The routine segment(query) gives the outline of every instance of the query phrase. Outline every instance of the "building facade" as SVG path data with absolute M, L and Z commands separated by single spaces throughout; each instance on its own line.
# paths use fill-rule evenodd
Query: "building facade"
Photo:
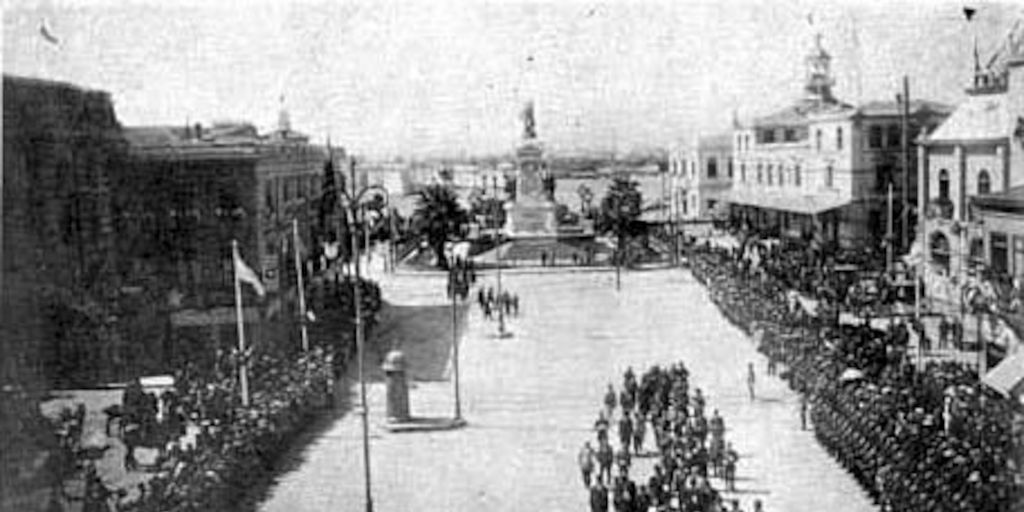
M 729 133 L 720 135 L 701 137 L 689 147 L 675 151 L 669 161 L 669 175 L 671 195 L 670 207 L 674 218 L 685 221 L 708 220 L 725 217 L 728 213 L 728 196 L 732 183 L 734 168 L 732 137 Z
M 926 294 L 941 302 L 960 303 L 963 287 L 992 266 L 993 246 L 1000 254 L 1005 248 L 1012 256 L 1014 239 L 997 234 L 994 241 L 988 221 L 1002 223 L 1002 216 L 990 212 L 985 222 L 973 206 L 976 199 L 1006 192 L 1024 184 L 1024 24 L 1017 23 L 985 67 L 976 66 L 975 79 L 964 100 L 946 122 L 923 140 L 919 150 L 919 208 L 925 215 L 923 221 Z M 1014 269 L 1011 256 L 995 258 L 1001 271 Z
M 2 237 L 0 333 L 2 381 L 21 384 L 34 382 L 44 387 L 87 384 L 117 378 L 118 367 L 124 362 L 118 359 L 119 330 L 125 316 L 119 305 L 123 291 L 117 271 L 111 212 L 110 169 L 116 166 L 124 143 L 109 94 L 64 83 L 4 75 L 4 95 Z
M 819 34 L 813 49 L 806 59 L 806 77 L 803 97 L 789 107 L 746 123 L 736 123 L 732 139 L 735 165 L 731 199 L 731 217 L 754 230 L 846 246 L 879 247 L 887 233 L 890 216 L 893 221 L 893 239 L 900 240 L 901 215 L 911 215 L 910 208 L 901 208 L 905 178 L 910 178 L 911 186 L 907 189 L 908 205 L 915 202 L 913 176 L 906 176 L 902 158 L 903 134 L 901 119 L 903 103 L 895 101 L 878 101 L 856 106 L 841 101 L 832 94 L 831 56 L 824 50 Z M 906 108 L 909 138 L 940 123 L 950 113 L 947 107 L 930 101 L 911 101 Z M 914 169 L 911 153 L 906 168 Z M 893 208 L 888 208 L 891 189 Z
M 286 340 L 298 343 L 295 270 L 292 220 L 298 221 L 300 258 L 305 272 L 310 249 L 314 248 L 325 165 L 329 158 L 339 160 L 334 167 L 337 186 L 346 182 L 340 171 L 345 168 L 343 151 L 328 152 L 325 148 L 310 145 L 306 136 L 292 132 L 285 121 L 273 134 L 261 135 L 249 124 L 222 124 L 213 126 L 128 128 L 124 132 L 129 143 L 127 161 L 115 183 L 120 252 L 128 257 L 124 271 L 139 289 L 159 298 L 167 317 L 165 342 L 145 346 L 166 360 L 178 362 L 191 353 L 212 353 L 215 347 L 230 351 L 236 342 L 232 253 L 232 240 L 236 240 L 245 263 L 260 273 L 268 296 L 259 299 L 249 287 L 243 287 L 244 318 L 249 342 Z

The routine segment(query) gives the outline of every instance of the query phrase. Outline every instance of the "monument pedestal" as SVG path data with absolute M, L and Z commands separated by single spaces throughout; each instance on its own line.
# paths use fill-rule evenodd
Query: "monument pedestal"
M 541 174 L 544 170 L 543 151 L 539 143 L 534 138 L 529 138 L 517 149 L 517 192 L 515 201 L 506 205 L 506 219 L 505 233 L 514 238 L 557 237 L 556 204 L 548 198 L 543 186 Z
M 506 219 L 505 231 L 508 236 L 515 238 L 552 237 L 557 236 L 556 208 L 554 204 L 546 201 L 528 200 L 506 204 Z

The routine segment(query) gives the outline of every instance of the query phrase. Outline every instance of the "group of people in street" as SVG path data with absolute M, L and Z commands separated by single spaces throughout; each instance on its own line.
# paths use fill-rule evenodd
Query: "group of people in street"
M 506 316 L 518 316 L 519 312 L 519 298 L 517 294 L 511 293 L 507 290 L 503 290 L 498 294 L 493 287 L 481 287 L 477 291 L 477 302 L 486 319 L 490 320 L 499 314 L 503 314 Z
M 739 252 L 705 247 L 694 252 L 693 274 L 709 288 L 712 297 L 727 318 L 760 341 L 759 350 L 772 360 L 777 374 L 801 394 L 799 415 L 802 426 L 812 428 L 819 443 L 843 465 L 883 510 L 905 512 L 1012 510 L 1021 503 L 1021 487 L 1014 481 L 1018 470 L 1011 455 L 1019 450 L 1020 433 L 1013 431 L 1013 404 L 979 382 L 975 369 L 953 362 L 929 363 L 920 368 L 908 357 L 908 324 L 894 320 L 886 330 L 872 327 L 867 321 L 856 325 L 840 324 L 838 310 L 843 305 L 831 296 L 792 280 L 792 262 L 801 259 L 783 251 L 763 253 L 756 271 Z M 824 305 L 814 314 L 792 306 L 787 292 L 797 289 Z
M 735 491 L 736 471 L 739 455 L 725 437 L 726 429 L 724 420 L 715 409 L 709 416 L 706 412 L 706 400 L 699 388 L 690 389 L 688 368 L 681 362 L 665 368 L 653 366 L 638 379 L 631 368 L 626 370 L 619 393 L 610 383 L 594 425 L 595 439 L 584 443 L 577 457 L 582 483 L 589 492 L 590 511 L 607 512 L 610 506 L 616 512 L 678 511 L 683 512 L 720 512 L 741 511 L 739 500 L 727 500 L 711 484 L 711 478 L 720 478 L 726 491 Z M 655 457 L 653 469 L 646 481 L 636 476 L 634 458 Z M 654 445 L 650 451 L 645 449 L 648 429 L 652 433 Z M 752 500 L 751 511 L 762 512 L 760 500 Z M 613 429 L 619 442 L 611 441 Z

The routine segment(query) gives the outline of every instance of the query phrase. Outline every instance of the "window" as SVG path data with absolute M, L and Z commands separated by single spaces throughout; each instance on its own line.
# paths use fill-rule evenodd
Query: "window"
M 707 177 L 710 179 L 716 179 L 718 174 L 717 165 L 717 159 L 714 157 L 709 157 L 707 161 Z
M 792 142 L 797 140 L 796 130 L 791 128 L 784 129 L 784 142 Z
M 750 148 L 750 138 L 749 134 L 745 135 L 744 136 L 745 141 L 744 145 L 746 150 L 749 150 Z
M 728 160 L 727 165 L 727 177 L 732 180 L 734 173 L 734 162 L 731 156 Z
M 901 146 L 901 129 L 899 125 L 889 125 L 887 135 L 887 145 L 890 147 L 897 147 Z
M 940 200 L 948 201 L 950 193 L 950 183 L 949 172 L 945 169 L 941 169 L 939 173 L 938 193 Z
M 291 183 L 289 178 L 283 178 L 282 181 L 283 190 L 282 195 L 283 195 L 283 199 L 285 203 L 289 202 L 292 198 L 291 194 L 292 190 Z
M 997 273 L 1006 275 L 1008 272 L 1008 236 L 1004 233 L 994 231 L 990 233 L 990 268 Z
M 796 186 L 801 186 L 801 169 L 799 164 L 794 166 L 793 173 L 793 181 Z
M 762 168 L 762 164 L 758 162 L 757 167 L 757 183 L 760 184 L 763 182 Z
M 988 171 L 983 169 L 979 172 L 977 185 L 978 189 L 978 195 L 986 195 L 991 193 L 991 181 Z
M 707 211 L 710 212 L 714 212 L 716 208 L 717 204 L 717 200 L 708 200 L 707 203 Z
M 740 165 L 740 178 L 742 182 L 746 182 L 746 171 L 745 162 L 741 162 Z
M 836 131 L 836 150 L 843 150 L 843 130 L 840 126 Z
M 775 142 L 775 130 L 771 129 L 761 130 L 762 138 L 762 142 L 765 143 L 770 144 Z
M 834 167 L 830 164 L 826 167 L 825 180 L 825 186 L 828 188 L 832 188 L 834 184 Z
M 869 148 L 876 149 L 882 147 L 883 140 L 883 133 L 882 126 L 871 126 L 869 132 L 869 137 L 868 142 Z
M 815 146 L 817 151 L 821 151 L 822 147 L 822 140 L 823 134 L 821 129 L 817 129 L 819 130 L 816 130 L 815 139 Z

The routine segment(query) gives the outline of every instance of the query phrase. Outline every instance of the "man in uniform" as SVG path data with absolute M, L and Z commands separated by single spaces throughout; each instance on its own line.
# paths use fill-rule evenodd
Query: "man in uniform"
M 589 442 L 585 442 L 578 455 L 578 463 L 580 467 L 582 479 L 585 487 L 590 489 L 591 483 L 591 478 L 594 468 L 594 458 L 595 454 Z
M 591 512 L 608 512 L 608 493 L 607 489 L 603 484 L 600 478 L 598 478 L 590 489 L 590 502 Z

